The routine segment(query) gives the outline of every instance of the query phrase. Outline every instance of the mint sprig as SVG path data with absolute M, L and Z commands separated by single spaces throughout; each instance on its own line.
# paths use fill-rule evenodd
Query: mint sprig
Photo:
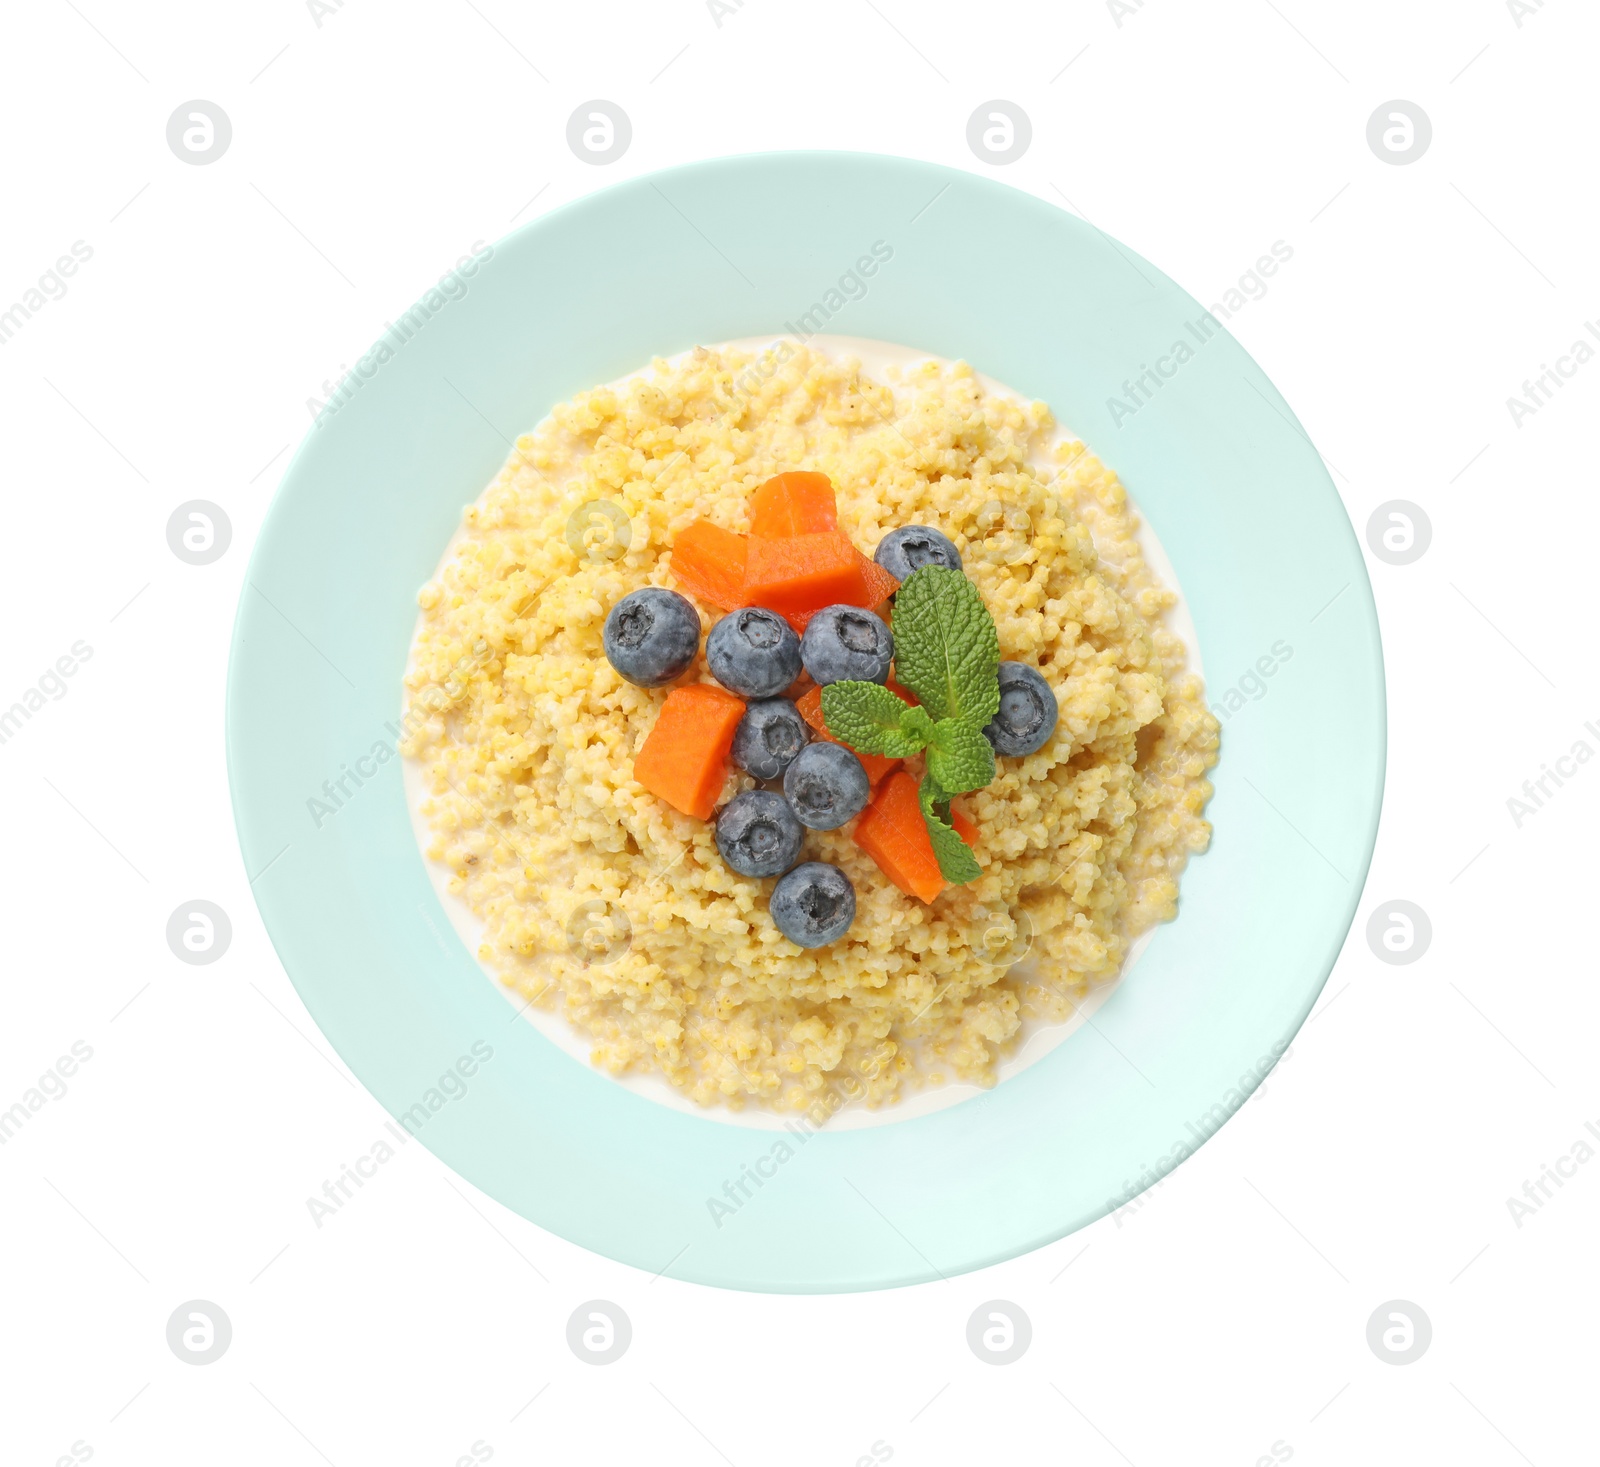
M 910 705 L 885 686 L 872 682 L 848 680 L 826 685 L 822 691 L 822 712 L 829 732 L 856 751 L 903 759 L 921 750 L 928 743 L 934 724 L 924 709 Z
M 979 730 L 996 716 L 1000 699 L 997 672 L 999 654 L 996 627 L 975 585 L 958 570 L 928 564 L 915 571 L 898 587 L 891 616 L 897 679 L 912 691 L 936 721 L 951 717 Z
M 846 680 L 823 687 L 822 708 L 828 731 L 857 752 L 904 759 L 926 749 L 928 770 L 945 792 L 958 793 L 980 788 L 994 779 L 995 763 L 992 748 L 982 733 L 961 719 L 946 717 L 935 722 L 923 707 L 911 705 L 885 686 L 870 682 Z
M 981 873 L 981 868 L 971 850 L 949 822 L 949 797 L 931 773 L 926 773 L 919 789 L 919 801 L 928 829 L 933 850 L 944 878 L 953 884 L 963 884 L 976 879 Z
M 843 681 L 822 688 L 822 709 L 827 731 L 858 752 L 903 759 L 926 749 L 926 773 L 919 790 L 919 801 L 940 870 L 946 880 L 959 885 L 974 880 L 982 872 L 971 850 L 949 823 L 951 795 L 981 788 L 993 780 L 996 768 L 993 750 L 981 729 L 999 712 L 998 639 L 994 622 L 974 584 L 957 570 L 931 565 L 917 569 L 899 587 L 891 614 L 896 679 L 919 698 L 921 706 L 912 706 L 888 688 L 871 682 Z
M 943 790 L 953 794 L 979 789 L 993 781 L 996 766 L 992 747 L 981 731 L 959 718 L 945 718 L 931 725 L 932 734 L 927 743 L 926 771 Z

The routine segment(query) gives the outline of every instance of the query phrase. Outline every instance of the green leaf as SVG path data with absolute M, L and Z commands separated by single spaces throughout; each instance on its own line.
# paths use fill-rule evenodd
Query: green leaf
M 902 715 L 901 724 L 902 730 L 910 739 L 914 740 L 915 746 L 910 752 L 915 752 L 926 746 L 932 738 L 936 726 L 925 710 L 918 706 L 908 706 Z M 909 757 L 908 754 L 897 757 Z
M 914 571 L 898 589 L 892 613 L 896 678 L 913 692 L 936 721 L 955 717 L 979 729 L 994 717 L 999 707 L 998 665 L 999 653 L 996 627 L 976 587 L 959 571 L 929 564 Z
M 981 873 L 981 868 L 971 850 L 948 822 L 949 810 L 949 797 L 930 773 L 925 775 L 919 790 L 919 801 L 929 831 L 931 843 L 942 874 L 946 880 L 954 884 L 963 884 L 975 880 Z
M 911 706 L 886 687 L 872 682 L 846 680 L 825 686 L 822 691 L 822 709 L 827 730 L 853 750 L 895 758 L 905 758 L 924 748 L 933 726 L 925 711 Z
M 944 791 L 959 793 L 981 788 L 993 780 L 996 768 L 992 747 L 981 731 L 962 719 L 946 718 L 934 724 L 927 745 L 927 771 Z

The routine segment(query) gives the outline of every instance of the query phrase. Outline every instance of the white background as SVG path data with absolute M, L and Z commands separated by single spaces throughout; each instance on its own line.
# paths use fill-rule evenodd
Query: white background
M 750 0 L 718 26 L 699 0 L 532 8 L 504 0 L 350 1 L 317 24 L 304 4 L 41 2 L 6 14 L 0 311 L 81 239 L 94 257 L 0 348 L 5 455 L 3 707 L 81 638 L 94 655 L 0 751 L 5 925 L 0 1110 L 80 1040 L 94 1057 L 0 1149 L 0 1461 L 129 1463 L 452 1464 L 478 1444 L 498 1461 L 851 1464 L 880 1444 L 903 1463 L 1253 1464 L 1264 1456 L 1309 1463 L 1593 1461 L 1600 1165 L 1585 1165 L 1518 1227 L 1506 1202 L 1600 1121 L 1590 879 L 1600 766 L 1586 765 L 1518 829 L 1506 801 L 1600 720 L 1592 613 L 1597 361 L 1518 428 L 1505 401 L 1600 317 L 1595 251 L 1593 64 L 1600 21 L 1580 0 L 1532 0 L 1520 26 L 1501 1 L 1130 0 L 1119 25 L 1104 3 L 978 5 L 902 0 Z M 619 178 L 710 155 L 813 146 L 898 153 L 991 174 L 1087 216 L 1210 302 L 1280 238 L 1295 257 L 1230 325 L 1282 390 L 1327 458 L 1358 530 L 1382 501 L 1412 500 L 1432 518 L 1432 547 L 1408 567 L 1369 560 L 1383 622 L 1392 732 L 1384 824 L 1356 926 L 1314 1017 L 1256 1099 L 1136 1210 L 988 1272 L 892 1293 L 792 1300 L 657 1281 L 541 1233 L 409 1146 L 319 1231 L 305 1200 L 378 1137 L 384 1114 L 321 1041 L 268 944 L 236 849 L 223 762 L 221 709 L 228 635 L 249 549 L 316 391 L 468 247 Z M 633 1345 L 616 1365 L 583 1364 L 565 1344 L 567 1316 L 588 1299 L 614 1300 L 633 1320 Z M 1417 902 L 1433 921 L 1432 947 L 1408 967 L 1380 963 L 1364 937 L 1370 911 L 1392 897 Z M 200 896 L 231 914 L 233 945 L 214 966 L 180 964 L 163 936 L 170 912 Z M 184 565 L 166 547 L 167 516 L 196 497 L 225 507 L 235 540 L 213 566 Z M 1032 1319 L 1032 1348 L 1012 1366 L 982 1363 L 966 1345 L 967 1317 L 988 1299 L 1010 1300 Z M 607 168 L 581 162 L 564 141 L 573 108 L 599 96 L 627 110 L 633 145 Z M 967 117 L 992 97 L 1020 104 L 1035 132 L 1020 162 L 986 166 L 966 146 Z M 1392 167 L 1368 149 L 1367 117 L 1394 97 L 1426 109 L 1435 139 L 1420 162 Z M 1432 1346 L 1414 1365 L 1387 1364 L 1366 1343 L 1367 1318 L 1390 1299 L 1412 1300 L 1433 1322 Z M 166 119 L 194 97 L 226 110 L 234 140 L 220 161 L 196 168 L 168 149 Z M 174 1308 L 198 1297 L 228 1313 L 233 1344 L 214 1365 L 181 1362 L 164 1338 Z

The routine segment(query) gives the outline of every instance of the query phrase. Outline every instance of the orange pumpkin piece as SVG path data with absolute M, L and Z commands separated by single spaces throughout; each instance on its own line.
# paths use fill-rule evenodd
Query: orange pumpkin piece
M 837 508 L 834 488 L 826 475 L 814 472 L 797 471 L 781 473 L 766 481 L 753 494 L 750 506 L 752 536 L 774 538 L 831 531 L 837 529 Z
M 903 770 L 890 776 L 876 790 L 872 800 L 857 820 L 854 836 L 857 845 L 871 855 L 885 875 L 901 890 L 930 904 L 947 885 L 938 866 L 919 800 L 917 780 Z M 952 803 L 951 824 L 969 848 L 975 845 L 979 829 Z
M 899 580 L 867 556 L 861 555 L 861 568 L 866 586 L 867 599 L 860 604 L 870 607 L 877 607 L 899 588 Z
M 856 751 L 851 751 L 856 753 L 869 780 L 869 785 L 875 787 L 888 775 L 901 767 L 902 760 L 881 755 Z M 829 741 L 840 742 L 830 732 L 823 736 Z
M 709 521 L 701 519 L 693 522 L 677 534 L 672 547 L 670 571 L 681 588 L 721 610 L 734 610 L 749 604 L 743 598 L 749 537 L 723 529 Z
M 748 543 L 742 605 L 761 606 L 782 614 L 813 611 L 835 604 L 864 605 L 868 592 L 859 554 L 845 533 L 835 530 L 770 538 L 752 535 Z
M 680 812 L 705 820 L 711 816 L 724 785 L 733 735 L 745 709 L 745 701 L 719 688 L 698 683 L 673 690 L 662 706 L 656 722 L 635 759 L 633 774 L 639 784 Z
M 875 792 L 870 803 L 858 818 L 854 833 L 855 844 L 872 857 L 888 879 L 902 891 L 930 904 L 945 886 L 920 805 L 917 780 L 903 770 L 889 775 Z
M 795 700 L 797 709 L 809 725 L 819 733 L 827 733 L 826 725 L 821 706 L 822 687 L 815 684 Z
M 864 609 L 877 609 L 892 594 L 898 589 L 899 583 L 896 578 L 858 551 L 861 572 L 867 589 L 865 599 L 860 603 Z M 780 613 L 798 635 L 803 635 L 809 620 L 816 614 L 814 609 L 796 612 Z

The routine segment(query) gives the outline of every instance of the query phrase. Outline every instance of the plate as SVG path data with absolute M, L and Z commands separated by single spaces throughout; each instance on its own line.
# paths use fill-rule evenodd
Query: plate
M 307 435 L 279 490 L 254 551 L 235 627 L 228 683 L 227 756 L 242 853 L 265 924 L 292 981 L 328 1041 L 393 1118 L 459 1174 L 542 1228 L 652 1274 L 754 1291 L 826 1292 L 906 1285 L 981 1267 L 1053 1241 L 1122 1205 L 1200 1146 L 1249 1096 L 1303 1023 L 1344 941 L 1370 859 L 1381 801 L 1385 736 L 1382 658 L 1375 610 L 1356 536 L 1317 452 L 1265 375 L 1206 309 L 1131 250 L 1049 204 L 986 179 L 921 163 L 868 155 L 801 153 L 722 159 L 632 180 L 551 214 L 484 251 L 450 294 L 432 293 L 362 359 L 342 398 Z M 569 1056 L 510 1010 L 443 913 L 413 839 L 395 744 L 400 681 L 421 586 L 458 521 L 521 433 L 576 391 L 702 342 L 827 330 L 956 358 L 1050 405 L 1123 479 L 1170 554 L 1204 652 L 1210 704 L 1226 717 L 1212 803 L 1213 849 L 1185 872 L 1178 920 L 1158 930 L 1133 977 L 1047 1058 L 961 1105 L 872 1129 L 756 1131 L 651 1103 Z

